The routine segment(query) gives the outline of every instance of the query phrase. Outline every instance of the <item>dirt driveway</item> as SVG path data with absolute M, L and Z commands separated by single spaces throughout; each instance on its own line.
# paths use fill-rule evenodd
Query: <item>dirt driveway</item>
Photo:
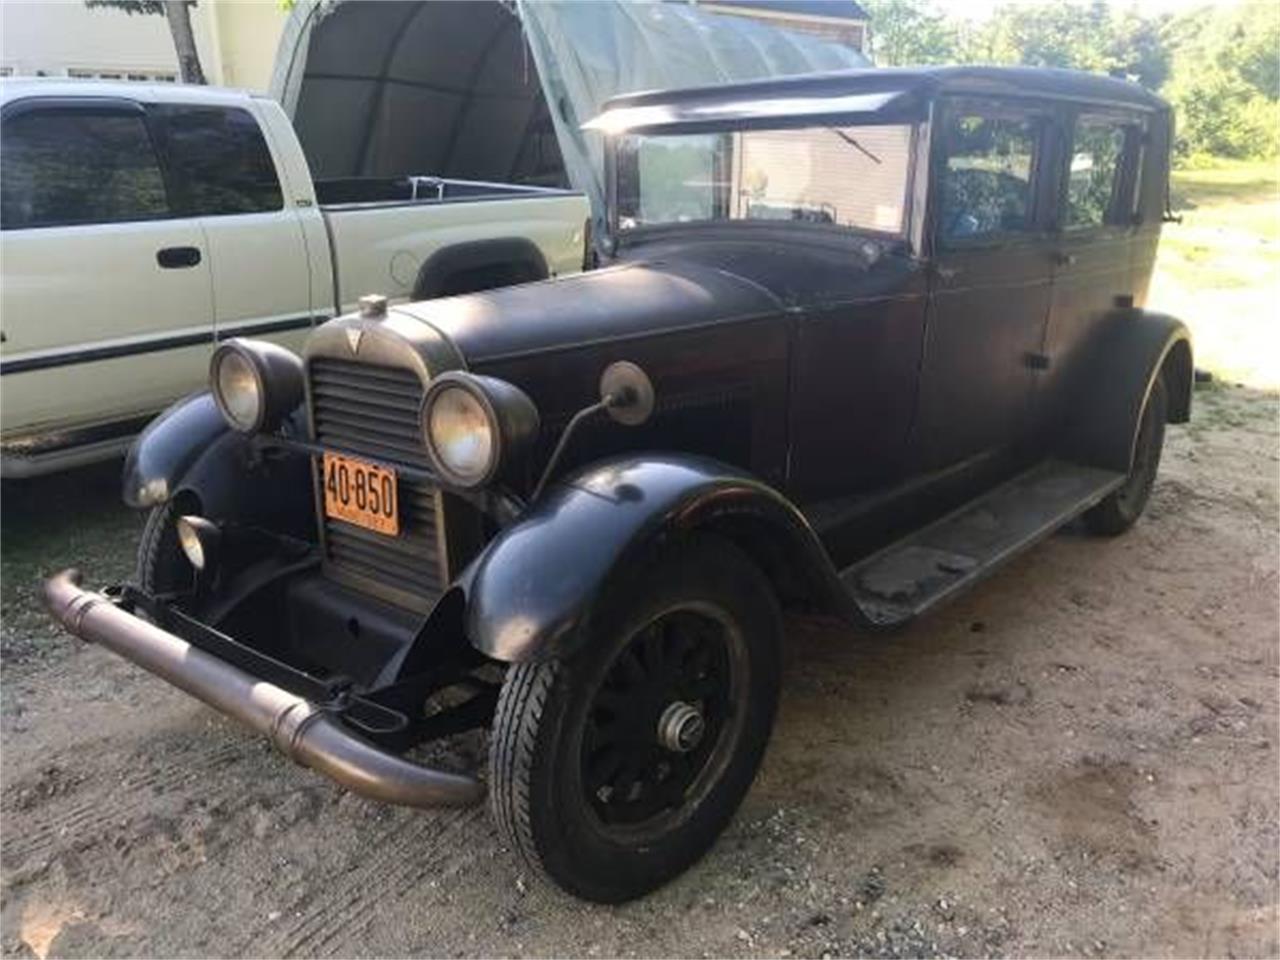
M 1280 785 L 1277 776 L 1277 401 L 1234 387 L 1200 392 L 1194 425 L 1173 430 L 1149 515 L 1129 536 L 1105 543 L 1066 531 L 953 605 L 891 640 L 865 641 L 831 625 L 792 624 L 782 714 L 761 775 L 732 827 L 701 865 L 651 898 L 620 908 L 590 907 L 530 882 L 499 843 L 485 809 L 421 814 L 368 804 L 281 760 L 264 743 L 106 653 L 54 635 L 34 606 L 34 576 L 79 558 L 102 580 L 127 572 L 139 522 L 114 506 L 114 470 L 4 491 L 2 948 L 5 955 L 579 955 L 783 956 L 956 954 L 1276 956 Z M 482 740 L 449 744 L 450 752 L 483 755 Z

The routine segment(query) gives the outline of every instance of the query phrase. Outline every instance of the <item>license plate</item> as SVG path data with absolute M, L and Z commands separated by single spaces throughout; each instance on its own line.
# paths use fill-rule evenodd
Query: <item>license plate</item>
M 377 465 L 367 461 L 325 451 L 322 460 L 325 515 L 390 536 L 397 536 L 399 532 L 396 473 L 393 469 Z

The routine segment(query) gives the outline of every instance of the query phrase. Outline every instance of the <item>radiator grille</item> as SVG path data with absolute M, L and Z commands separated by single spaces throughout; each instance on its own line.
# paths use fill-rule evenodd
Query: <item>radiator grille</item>
M 418 411 L 425 387 L 413 371 L 317 357 L 310 362 L 310 383 L 315 440 L 326 448 L 388 462 L 393 466 L 428 467 L 418 426 Z M 360 577 L 395 593 L 401 602 L 416 607 L 428 605 L 440 595 L 445 578 L 438 510 L 439 493 L 432 485 L 400 475 L 398 483 L 401 532 L 395 539 L 326 516 L 322 518 L 326 559 L 333 569 Z

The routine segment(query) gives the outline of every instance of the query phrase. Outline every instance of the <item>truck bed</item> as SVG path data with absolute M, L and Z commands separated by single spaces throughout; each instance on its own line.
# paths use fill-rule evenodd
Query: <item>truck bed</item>
M 524 185 L 463 180 L 426 176 L 403 176 L 399 177 L 355 177 L 315 181 L 317 199 L 322 208 L 377 205 L 395 205 L 415 203 L 445 203 L 464 200 L 563 195 L 571 192 L 556 187 Z
M 329 236 L 339 313 L 351 311 L 362 295 L 379 291 L 394 300 L 419 299 L 579 271 L 583 266 L 585 229 L 590 210 L 585 195 L 562 189 L 420 177 L 393 178 L 355 178 L 316 182 L 316 192 Z M 465 280 L 441 284 L 432 280 L 446 266 L 434 254 L 449 248 L 449 273 L 474 272 L 476 285 L 467 288 Z

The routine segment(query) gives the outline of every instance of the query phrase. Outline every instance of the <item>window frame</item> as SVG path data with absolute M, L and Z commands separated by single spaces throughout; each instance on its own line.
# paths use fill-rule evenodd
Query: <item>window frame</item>
M 1044 240 L 1054 228 L 1056 206 L 1054 201 L 1055 169 L 1054 157 L 1060 143 L 1058 106 L 1050 102 L 1026 98 L 959 95 L 941 97 L 935 102 L 929 182 L 928 234 L 931 252 L 955 252 L 1001 248 L 1024 243 Z M 946 128 L 954 118 L 972 116 L 986 119 L 1007 119 L 1037 123 L 1038 127 L 1028 187 L 1029 209 L 1026 229 L 999 231 L 967 237 L 944 237 L 941 222 L 944 179 L 950 154 L 946 150 Z
M 81 220 L 10 226 L 0 223 L 0 232 L 11 233 L 39 230 L 112 225 L 116 224 L 160 222 L 177 218 L 168 173 L 145 107 L 141 102 L 121 97 L 27 97 L 6 103 L 0 114 L 0 135 L 7 124 L 20 117 L 40 113 L 64 113 L 136 117 L 140 120 L 164 189 L 166 213 L 162 215 L 132 217 L 125 219 L 95 220 Z
M 1068 110 L 1063 120 L 1063 147 L 1059 167 L 1059 185 L 1055 223 L 1056 232 L 1064 236 L 1077 237 L 1093 232 L 1105 232 L 1136 227 L 1140 218 L 1139 210 L 1140 182 L 1145 149 L 1149 136 L 1147 115 L 1138 112 L 1082 106 Z M 1066 223 L 1070 182 L 1070 165 L 1074 157 L 1078 127 L 1082 121 L 1101 121 L 1119 128 L 1124 136 L 1110 198 L 1101 223 L 1071 224 Z

